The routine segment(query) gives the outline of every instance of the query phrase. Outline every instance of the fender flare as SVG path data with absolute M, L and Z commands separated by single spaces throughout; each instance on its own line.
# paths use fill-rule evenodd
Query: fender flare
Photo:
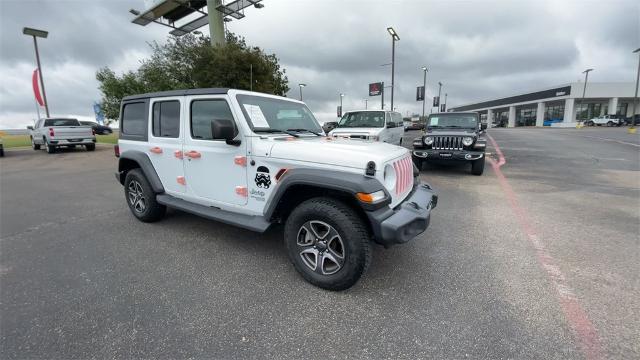
M 142 171 L 149 182 L 155 193 L 164 193 L 164 188 L 161 181 L 154 168 L 147 154 L 141 151 L 135 150 L 128 150 L 120 154 L 118 169 L 120 183 L 124 185 L 124 178 L 126 173 L 122 165 L 124 159 L 135 161 L 139 166 Z
M 305 185 L 312 186 L 329 190 L 334 190 L 352 194 L 355 199 L 355 194 L 359 192 L 368 193 L 372 193 L 381 190 L 385 192 L 387 200 L 381 203 L 376 204 L 376 208 L 390 203 L 391 199 L 390 195 L 383 185 L 377 179 L 360 174 L 318 169 L 301 169 L 289 169 L 278 182 L 276 189 L 268 201 L 264 214 L 265 218 L 270 219 L 275 212 L 282 198 L 291 187 L 298 185 Z M 368 210 L 371 205 L 367 204 L 361 203 L 363 209 Z

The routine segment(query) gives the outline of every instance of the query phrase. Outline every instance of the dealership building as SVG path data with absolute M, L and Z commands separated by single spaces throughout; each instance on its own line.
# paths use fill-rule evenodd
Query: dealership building
M 479 112 L 482 120 L 492 124 L 503 124 L 509 127 L 526 126 L 541 126 L 552 123 L 552 126 L 558 126 L 562 127 L 575 126 L 577 120 L 581 121 L 608 114 L 631 118 L 635 91 L 635 83 L 608 83 L 588 82 L 583 100 L 582 100 L 584 84 L 580 82 L 557 86 L 538 91 L 453 107 L 448 111 L 472 111 Z M 640 100 L 636 106 L 636 114 L 640 113 Z

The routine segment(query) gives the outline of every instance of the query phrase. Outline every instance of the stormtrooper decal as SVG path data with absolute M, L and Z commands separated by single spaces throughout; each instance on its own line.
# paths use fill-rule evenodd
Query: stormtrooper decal
M 268 189 L 270 187 L 271 183 L 271 179 L 270 177 L 268 168 L 264 166 L 260 166 L 257 168 L 257 172 L 255 177 L 255 181 L 256 185 L 260 188 Z

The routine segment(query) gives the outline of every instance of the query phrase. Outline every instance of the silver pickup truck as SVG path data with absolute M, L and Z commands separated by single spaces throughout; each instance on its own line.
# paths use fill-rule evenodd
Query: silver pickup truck
M 43 146 L 48 153 L 54 153 L 57 147 L 66 147 L 73 148 L 76 146 L 84 146 L 87 151 L 94 151 L 96 139 L 93 128 L 81 125 L 77 119 L 69 118 L 46 118 L 38 120 L 34 126 L 26 127 L 31 130 L 30 134 L 32 146 L 34 150 L 38 150 Z

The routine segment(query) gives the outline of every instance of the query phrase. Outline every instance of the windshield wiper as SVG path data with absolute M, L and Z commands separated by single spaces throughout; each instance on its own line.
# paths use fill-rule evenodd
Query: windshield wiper
M 274 129 L 269 128 L 266 128 L 262 129 L 254 129 L 255 132 L 275 133 L 285 133 L 294 137 L 299 137 L 299 135 L 295 133 L 288 130 Z
M 291 129 L 287 129 L 287 131 L 304 132 L 308 132 L 318 136 L 323 136 L 323 135 L 319 133 L 308 129 L 300 128 L 293 128 Z

